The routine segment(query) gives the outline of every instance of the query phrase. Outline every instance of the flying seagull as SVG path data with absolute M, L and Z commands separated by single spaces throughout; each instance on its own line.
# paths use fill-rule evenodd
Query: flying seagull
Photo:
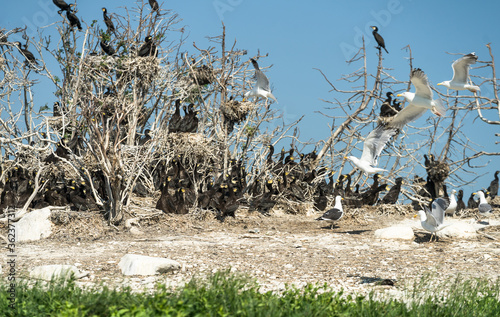
M 492 209 L 491 205 L 487 203 L 484 192 L 483 191 L 479 191 L 473 194 L 479 196 L 479 201 L 478 210 L 480 215 L 484 217 L 488 217 L 492 215 Z
M 331 228 L 333 228 L 334 223 L 342 218 L 343 214 L 343 208 L 341 203 L 342 197 L 338 195 L 337 195 L 335 199 L 335 206 L 331 209 L 327 210 L 322 216 L 316 219 L 316 220 L 330 222 L 331 224 Z
M 422 227 L 427 231 L 431 232 L 431 237 L 429 243 L 432 239 L 433 235 L 436 236 L 436 233 L 446 227 L 448 225 L 443 225 L 444 218 L 445 212 L 449 205 L 449 199 L 441 197 L 434 200 L 431 205 L 431 212 L 425 205 L 423 210 L 419 210 L 418 213 L 420 217 Z
M 396 95 L 399 97 L 404 97 L 410 104 L 400 111 L 391 121 L 388 125 L 389 127 L 398 128 L 402 128 L 404 125 L 417 119 L 424 114 L 427 109 L 431 109 L 432 112 L 438 116 L 444 116 L 446 111 L 442 101 L 439 98 L 433 101 L 433 93 L 430 87 L 428 79 L 424 72 L 419 68 L 412 70 L 410 81 L 415 87 L 415 93 L 407 92 Z
M 255 98 L 261 97 L 266 99 L 270 98 L 277 102 L 277 100 L 271 92 L 270 87 L 269 81 L 265 74 L 261 71 L 258 64 L 256 60 L 250 59 L 255 69 L 255 76 L 257 81 L 255 85 L 252 90 L 245 93 L 245 98 L 252 97 L 257 97 Z
M 372 33 L 378 45 L 377 49 L 381 50 L 380 49 L 382 48 L 388 53 L 387 49 L 385 47 L 385 42 L 383 38 L 378 32 L 378 27 L 376 26 L 371 26 L 372 30 L 373 29 Z
M 466 89 L 474 93 L 475 93 L 481 90 L 478 86 L 470 85 L 467 83 L 469 76 L 469 69 L 470 65 L 475 64 L 478 58 L 473 51 L 472 53 L 466 55 L 457 60 L 452 64 L 453 72 L 453 77 L 451 81 L 444 81 L 436 85 L 442 85 L 449 89 L 460 90 L 464 90 Z
M 353 156 L 344 157 L 348 159 L 353 162 L 354 165 L 361 170 L 367 175 L 385 171 L 387 170 L 380 168 L 376 168 L 378 158 L 383 149 L 390 138 L 396 134 L 397 129 L 384 127 L 383 125 L 379 125 L 372 131 L 368 135 L 364 142 L 363 152 L 360 159 Z

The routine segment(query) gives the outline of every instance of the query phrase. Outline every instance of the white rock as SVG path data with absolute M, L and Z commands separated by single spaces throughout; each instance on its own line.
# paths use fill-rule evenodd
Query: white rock
M 374 234 L 376 238 L 383 239 L 397 239 L 410 240 L 414 239 L 414 233 L 411 227 L 405 226 L 392 226 L 394 227 L 389 227 L 376 230 Z
M 181 268 L 181 266 L 179 262 L 170 259 L 131 254 L 126 254 L 128 255 L 123 256 L 118 265 L 124 275 L 155 275 L 159 273 L 165 273 L 173 270 L 177 270 Z
M 15 225 L 16 240 L 17 242 L 26 241 L 31 241 L 38 240 L 49 237 L 52 232 L 52 224 L 49 219 L 51 212 L 49 208 L 42 208 L 44 209 L 35 210 L 31 211 L 18 221 Z
M 66 279 L 74 275 L 75 278 L 78 279 L 88 275 L 88 272 L 80 272 L 76 266 L 70 265 L 45 265 L 41 266 L 38 266 L 32 269 L 30 273 L 30 277 L 50 281 L 52 278 L 57 279 L 61 278 Z
M 450 224 L 441 230 L 437 233 L 438 237 L 459 238 L 466 239 L 475 238 L 477 237 L 477 233 L 476 229 L 473 224 L 461 221 L 457 221 Z

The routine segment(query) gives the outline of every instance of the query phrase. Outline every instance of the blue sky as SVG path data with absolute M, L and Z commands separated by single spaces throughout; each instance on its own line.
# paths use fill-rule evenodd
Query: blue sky
M 333 115 L 326 110 L 327 104 L 320 99 L 331 100 L 339 96 L 329 91 L 330 87 L 315 68 L 320 68 L 334 84 L 342 75 L 356 71 L 359 66 L 345 62 L 360 44 L 361 36 L 365 36 L 368 54 L 368 68 L 375 72 L 377 59 L 374 40 L 368 29 L 369 25 L 377 25 L 390 54 L 384 54 L 384 67 L 392 68 L 391 74 L 400 80 L 407 80 L 409 75 L 408 56 L 403 47 L 411 45 L 414 60 L 412 65 L 424 69 L 434 87 L 440 81 L 451 79 L 452 73 L 451 64 L 457 57 L 445 53 L 463 53 L 476 52 L 480 60 L 490 60 L 485 44 L 491 42 L 494 53 L 500 52 L 500 38 L 497 21 L 500 10 L 500 2 L 492 1 L 485 5 L 462 1 L 419 1 L 403 0 L 373 1 L 316 1 L 312 4 L 304 1 L 196 0 L 159 0 L 163 7 L 178 13 L 189 35 L 185 49 L 192 50 L 190 44 L 194 41 L 200 47 L 211 45 L 205 37 L 219 35 L 222 29 L 221 22 L 225 23 L 228 43 L 237 40 L 237 49 L 247 49 L 249 58 L 259 51 L 270 56 L 261 61 L 261 66 L 274 65 L 267 73 L 279 103 L 272 106 L 285 112 L 287 120 L 293 120 L 304 114 L 306 118 L 299 124 L 302 142 L 311 139 L 316 141 L 328 138 L 331 120 L 317 113 L 321 111 Z M 52 0 L 5 1 L 0 19 L 0 27 L 8 29 L 25 25 L 32 29 L 60 21 Z M 121 6 L 133 7 L 135 0 L 88 0 L 77 2 L 78 16 L 89 25 L 94 19 L 103 25 L 101 7 L 105 6 L 111 14 Z M 494 133 L 500 133 L 498 126 L 487 125 L 477 120 L 470 128 L 473 138 L 485 151 L 500 152 L 500 145 L 494 145 Z M 481 172 L 490 172 L 500 168 L 499 158 L 488 158 L 492 161 Z M 492 178 L 491 173 L 478 181 L 474 188 L 487 187 Z M 37 92 L 52 105 L 53 97 L 49 91 Z M 476 163 L 488 163 L 484 160 Z

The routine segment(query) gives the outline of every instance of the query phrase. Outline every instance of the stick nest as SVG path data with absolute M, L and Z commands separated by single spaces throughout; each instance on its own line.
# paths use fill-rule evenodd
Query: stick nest
M 191 77 L 196 84 L 196 80 L 197 80 L 199 85 L 203 86 L 211 83 L 215 81 L 215 73 L 213 69 L 206 65 L 201 65 L 201 66 L 193 68 L 193 70 L 190 74 Z
M 225 118 L 235 123 L 239 123 L 246 120 L 248 114 L 256 105 L 251 102 L 247 101 L 239 102 L 235 100 L 230 100 L 223 104 L 222 104 L 220 108 Z
M 431 162 L 431 163 L 427 171 L 429 177 L 435 182 L 440 182 L 438 183 L 444 182 L 449 175 L 450 169 L 448 164 L 442 161 L 437 161 L 438 160 Z

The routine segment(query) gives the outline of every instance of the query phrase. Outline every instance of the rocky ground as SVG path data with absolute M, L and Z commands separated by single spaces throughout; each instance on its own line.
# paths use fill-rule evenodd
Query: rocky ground
M 347 210 L 344 218 L 332 229 L 326 223 L 313 220 L 320 215 L 312 211 L 294 215 L 278 210 L 267 216 L 240 209 L 235 218 L 229 218 L 221 222 L 209 216 L 204 217 L 191 215 L 167 215 L 159 213 L 149 213 L 138 208 L 131 216 L 141 218 L 129 228 L 116 228 L 107 226 L 100 215 L 62 211 L 54 212 L 51 219 L 54 223 L 53 232 L 49 238 L 37 241 L 16 243 L 18 276 L 27 276 L 32 267 L 48 264 L 72 264 L 89 274 L 78 282 L 84 285 L 103 283 L 107 285 L 127 285 L 139 290 L 152 288 L 157 281 L 174 286 L 179 285 L 193 277 L 216 271 L 229 269 L 250 274 L 258 280 L 264 290 L 283 290 L 286 284 L 293 284 L 300 287 L 308 283 L 327 283 L 336 289 L 343 289 L 349 292 L 365 293 L 373 289 L 389 291 L 400 289 L 418 279 L 424 274 L 436 272 L 435 278 L 444 280 L 452 276 L 497 278 L 500 267 L 500 222 L 494 219 L 472 239 L 441 238 L 436 242 L 429 242 L 430 235 L 421 228 L 419 221 L 408 208 L 398 208 L 390 212 L 382 208 Z M 181 270 L 161 275 L 144 277 L 125 277 L 121 273 L 117 262 L 127 253 L 170 258 L 182 264 Z M 375 230 L 393 225 L 411 226 L 416 234 L 413 240 L 389 239 L 385 240 L 374 238 Z M 460 219 L 454 218 L 446 221 L 475 222 L 471 215 Z M 6 252 L 1 252 L 0 258 L 3 268 L 7 260 Z M 382 280 L 395 286 L 379 285 Z

